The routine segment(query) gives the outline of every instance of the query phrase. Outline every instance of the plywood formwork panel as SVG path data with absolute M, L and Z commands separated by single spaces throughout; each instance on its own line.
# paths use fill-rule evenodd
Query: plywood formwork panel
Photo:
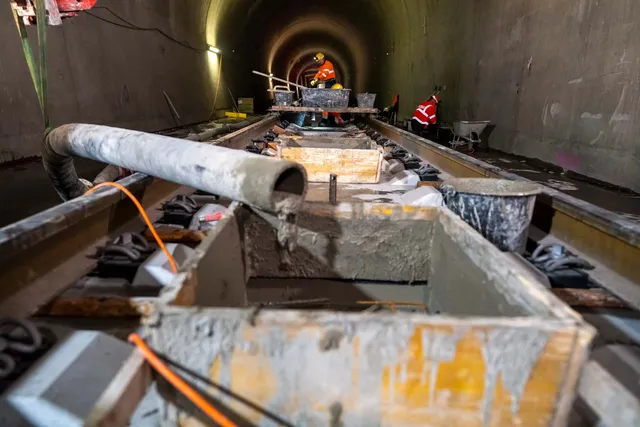
M 321 312 L 270 311 L 258 313 L 251 310 L 209 309 L 185 309 L 164 307 L 149 331 L 153 346 L 178 365 L 187 367 L 200 378 L 193 383 L 209 394 L 230 417 L 245 420 L 252 425 L 275 425 L 414 426 L 561 426 L 568 412 L 577 380 L 576 369 L 583 363 L 592 334 L 591 330 L 572 320 L 556 320 L 533 317 L 524 319 L 454 318 L 404 314 L 364 315 Z M 168 412 L 184 425 L 201 426 L 188 412 L 182 412 L 180 400 L 167 395 L 178 406 Z M 219 386 L 251 403 L 252 407 L 218 390 Z
M 353 184 L 359 183 L 374 184 L 380 182 L 383 154 L 376 150 L 361 150 L 333 148 L 295 148 L 283 147 L 281 151 L 281 158 L 298 163 L 305 167 L 309 182 L 329 182 L 330 174 L 336 174 L 338 182 Z

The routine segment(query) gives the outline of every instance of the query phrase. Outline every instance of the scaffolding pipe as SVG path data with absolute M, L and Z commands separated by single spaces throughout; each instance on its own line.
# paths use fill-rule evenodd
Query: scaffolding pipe
M 295 87 L 303 89 L 306 89 L 306 87 L 283 79 L 272 76 L 268 74 L 262 73 L 255 70 L 254 69 L 253 73 L 260 76 L 277 81 L 281 82 L 286 83 Z
M 52 183 L 63 200 L 69 200 L 82 195 L 88 190 L 88 185 L 77 177 L 71 156 L 79 156 L 132 170 L 241 202 L 269 212 L 279 212 L 282 205 L 299 204 L 306 194 L 306 171 L 296 163 L 226 148 L 158 135 L 104 126 L 83 124 L 71 124 L 56 128 L 47 135 L 43 149 L 43 161 Z

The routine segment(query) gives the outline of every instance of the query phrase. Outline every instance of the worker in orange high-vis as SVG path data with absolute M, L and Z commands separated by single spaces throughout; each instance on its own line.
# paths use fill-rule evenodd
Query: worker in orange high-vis
M 430 125 L 435 125 L 437 122 L 437 106 L 440 102 L 440 98 L 436 95 L 432 95 L 429 99 L 418 106 L 411 120 L 411 128 L 413 132 L 419 135 L 423 134 L 428 129 Z
M 320 66 L 319 70 L 311 82 L 311 86 L 315 86 L 319 83 L 323 83 L 325 88 L 330 88 L 336 84 L 336 73 L 333 65 L 330 61 L 326 59 L 324 53 L 319 53 L 313 58 Z

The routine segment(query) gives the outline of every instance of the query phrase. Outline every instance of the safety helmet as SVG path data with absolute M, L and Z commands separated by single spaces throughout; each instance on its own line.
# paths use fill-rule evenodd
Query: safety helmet
M 339 90 L 344 89 L 343 85 L 337 83 L 332 86 L 332 90 L 333 89 Z
M 440 103 L 440 97 L 437 95 L 433 95 L 432 98 L 436 103 Z
M 320 52 L 321 53 L 317 53 L 317 54 L 314 58 L 314 59 L 316 62 L 321 60 L 325 58 L 325 55 L 324 54 Z

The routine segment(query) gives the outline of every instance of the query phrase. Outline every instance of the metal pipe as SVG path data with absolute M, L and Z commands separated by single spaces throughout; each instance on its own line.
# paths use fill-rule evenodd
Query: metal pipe
M 306 87 L 286 80 L 271 76 L 267 74 L 263 73 L 253 70 L 253 73 L 257 75 L 261 76 L 291 85 L 299 88 L 306 89 L 308 89 Z
M 298 205 L 306 194 L 306 172 L 300 165 L 280 159 L 251 154 L 242 150 L 236 150 L 158 135 L 97 125 L 79 124 L 69 124 L 55 129 L 46 137 L 44 147 L 48 155 L 44 157 L 45 166 L 56 189 L 65 201 L 84 194 L 87 188 L 77 178 L 71 156 L 79 156 L 137 171 L 152 176 L 177 183 L 250 205 L 271 212 L 279 212 L 284 204 L 288 210 Z M 61 161 L 65 163 L 66 168 L 60 168 Z

